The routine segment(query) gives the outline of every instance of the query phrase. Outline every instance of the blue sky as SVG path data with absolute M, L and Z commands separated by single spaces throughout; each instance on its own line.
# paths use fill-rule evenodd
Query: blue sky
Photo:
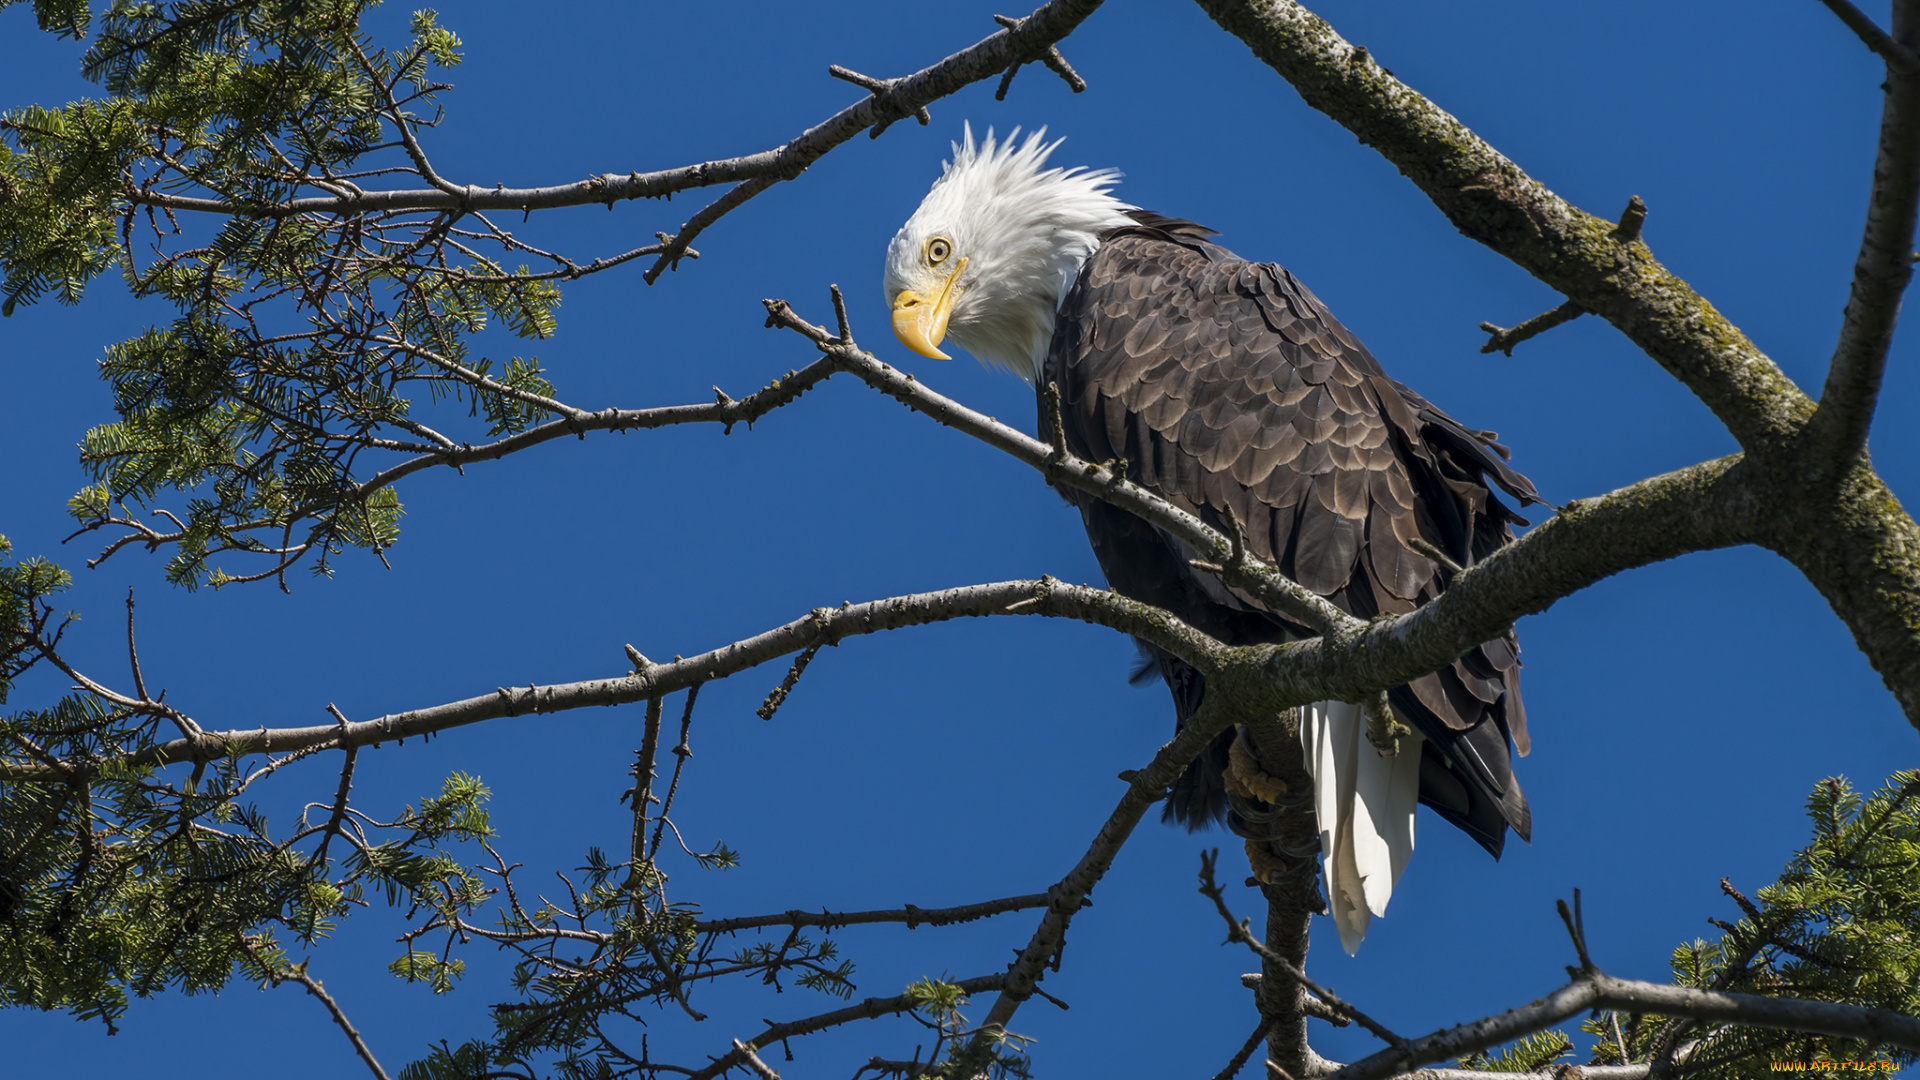
M 210 728 L 322 723 L 329 701 L 356 720 L 523 683 L 564 681 L 623 672 L 622 642 L 658 657 L 713 648 L 829 603 L 1042 574 L 1098 582 L 1076 515 L 1028 469 L 840 378 L 747 431 L 686 428 L 554 442 L 508 461 L 411 477 L 393 568 L 349 554 L 333 580 L 184 593 L 163 583 L 160 558 L 132 549 L 89 571 L 84 538 L 62 547 L 65 499 L 84 483 L 73 444 L 111 408 L 93 367 L 104 346 L 171 317 L 103 280 L 77 310 L 43 304 L 0 323 L 0 534 L 75 569 L 73 658 L 124 683 L 119 603 L 137 590 L 146 680 Z M 566 400 L 589 408 L 709 401 L 715 384 L 737 397 L 812 359 L 810 345 L 761 328 L 763 296 L 829 321 L 828 282 L 847 288 L 855 332 L 867 347 L 979 410 L 1032 427 L 1027 387 L 972 363 L 915 358 L 890 340 L 878 287 L 885 243 L 926 191 L 960 126 L 1047 128 L 1067 140 L 1055 160 L 1124 170 L 1124 198 L 1216 227 L 1238 252 L 1287 264 L 1406 382 L 1470 425 L 1498 430 L 1548 499 L 1586 497 L 1735 448 L 1706 410 L 1605 323 L 1583 318 L 1500 357 L 1479 354 L 1481 320 L 1512 326 L 1561 298 L 1451 228 L 1409 182 L 1298 97 L 1195 6 L 1111 0 L 1063 46 L 1092 88 L 1076 96 L 1043 70 L 1023 71 L 1005 103 L 982 83 L 872 141 L 861 137 L 706 232 L 697 261 L 647 287 L 638 264 L 568 286 L 557 338 L 536 347 Z M 1869 788 L 1916 760 L 1913 731 L 1819 595 L 1771 553 L 1749 548 L 1690 556 L 1607 580 L 1520 624 L 1534 753 L 1519 764 L 1536 831 L 1497 862 L 1430 815 L 1391 908 L 1354 959 L 1317 926 L 1311 973 L 1403 1034 L 1419 1033 L 1527 1001 L 1561 982 L 1572 957 L 1552 904 L 1580 887 L 1596 961 L 1617 976 L 1663 978 L 1668 951 L 1731 913 L 1717 882 L 1759 887 L 1806 838 L 1801 798 L 1829 774 Z M 1327 0 L 1315 10 L 1574 204 L 1609 217 L 1642 195 L 1651 247 L 1806 387 L 1817 387 L 1837 329 L 1864 211 L 1878 119 L 1878 63 L 1821 5 L 1805 0 L 1418 3 Z M 761 670 L 703 691 L 677 820 L 695 846 L 723 838 L 745 861 L 726 874 L 677 867 L 672 894 L 716 915 L 961 903 L 1044 889 L 1071 866 L 1122 792 L 1115 773 L 1144 764 L 1172 729 L 1165 692 L 1126 686 L 1133 647 L 1112 631 L 1041 619 L 1004 619 L 873 636 L 825 652 L 771 724 L 752 714 L 781 671 Z M 828 63 L 884 77 L 914 71 L 990 33 L 992 5 L 557 5 L 449 4 L 441 17 L 468 45 L 428 152 L 454 181 L 529 187 L 776 146 L 857 98 Z M 1222 846 L 1239 881 L 1237 841 L 1152 826 L 1139 830 L 1074 927 L 1062 970 L 1043 985 L 1072 1011 L 1032 1002 L 1018 1016 L 1042 1075 L 1211 1075 L 1256 1023 L 1238 974 L 1258 966 L 1232 947 L 1194 885 L 1200 849 Z M 501 845 L 531 882 L 625 843 L 624 777 L 642 718 L 637 707 L 495 722 L 363 755 L 357 805 L 383 815 L 461 769 L 489 782 Z M 270 1057 L 281 1076 L 343 1076 L 360 1067 L 322 1009 L 297 991 L 233 986 L 216 997 L 137 1001 L 117 1037 L 60 1015 L 0 1012 L 10 1062 L 81 1074 L 242 1075 Z M 506 964 L 479 946 L 461 988 L 443 998 L 385 975 L 398 917 L 379 907 L 352 918 L 312 963 L 392 1071 L 435 1042 L 480 1034 Z M 1035 922 L 1014 914 L 955 930 L 856 929 L 837 934 L 864 996 L 891 996 L 915 977 L 998 971 Z M 657 1056 L 699 1062 L 763 1026 L 838 1006 L 817 993 L 710 991 L 704 1025 L 663 1013 L 649 1032 Z M 0 108 L 84 96 L 75 45 L 38 34 L 18 6 L 0 14 Z M 685 198 L 536 217 L 531 235 L 586 262 L 674 229 L 701 203 Z M 1908 333 L 1896 343 L 1871 450 L 1897 495 L 1920 490 L 1919 380 Z M 916 1029 L 869 1023 L 795 1043 L 786 1076 L 850 1075 L 868 1056 L 911 1057 Z M 278 821 L 333 792 L 333 762 L 283 773 L 263 804 Z M 1316 1048 L 1347 1061 L 1375 1049 L 1363 1034 L 1318 1028 Z M 368 19 L 377 40 L 397 43 L 409 9 L 392 6 Z M 60 690 L 45 679 L 20 688 L 17 706 Z M 1257 893 L 1233 886 L 1230 903 L 1257 918 Z

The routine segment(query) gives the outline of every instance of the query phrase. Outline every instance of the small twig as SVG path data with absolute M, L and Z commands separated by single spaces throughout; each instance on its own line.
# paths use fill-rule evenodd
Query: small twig
M 1308 994 L 1302 997 L 1303 1009 L 1306 1015 L 1322 1020 L 1336 1027 L 1348 1027 L 1353 1022 L 1347 1017 L 1332 1010 L 1315 996 Z M 1259 990 L 1265 976 L 1261 972 L 1243 974 L 1240 978 L 1242 985 L 1255 992 L 1257 1002 Z
M 735 1039 L 732 1044 L 736 1052 L 741 1055 L 743 1061 L 752 1072 L 764 1080 L 780 1080 L 779 1073 L 757 1056 L 754 1047 Z
M 692 756 L 689 743 L 690 726 L 694 708 L 702 684 L 696 682 L 688 690 L 681 721 L 679 741 L 672 751 L 676 758 L 675 766 L 650 845 L 648 857 L 650 861 L 657 856 L 683 769 L 687 760 Z
M 819 644 L 814 644 L 803 651 L 791 666 L 781 684 L 768 694 L 760 708 L 755 713 L 763 720 L 771 720 L 777 710 L 797 684 L 800 678 L 821 647 Z
M 833 77 L 853 84 L 867 90 L 887 109 L 896 114 L 877 121 L 870 133 L 870 138 L 876 139 L 897 119 L 905 115 L 912 115 L 923 126 L 930 125 L 930 114 L 925 105 L 916 106 L 911 113 L 903 113 L 890 99 L 892 89 L 904 79 L 876 79 L 851 70 L 836 64 L 829 67 L 829 74 Z
M 1379 691 L 1362 704 L 1367 726 L 1366 735 L 1368 740 L 1382 756 L 1390 757 L 1397 756 L 1401 748 L 1400 740 L 1412 733 L 1410 728 L 1396 719 L 1385 691 Z
M 839 332 L 839 344 L 848 348 L 857 348 L 851 332 L 849 319 L 843 295 L 837 284 L 830 284 L 830 290 Z
M 144 682 L 135 642 L 135 620 L 134 615 L 135 605 L 133 588 L 129 587 L 126 603 L 127 615 L 127 638 L 131 671 L 137 696 L 143 702 L 150 700 Z
M 1645 202 L 1637 194 L 1631 196 L 1613 232 L 1614 237 L 1622 243 L 1630 243 L 1639 239 L 1648 211 Z
M 1407 541 L 1409 547 L 1456 575 L 1464 573 L 1463 567 L 1439 547 L 1416 535 Z
M 642 674 L 653 665 L 652 661 L 630 644 L 624 646 L 625 655 L 633 666 L 635 674 Z
M 335 999 L 326 992 L 321 982 L 307 973 L 307 961 L 282 969 L 256 955 L 254 944 L 243 937 L 241 941 L 242 948 L 263 967 L 271 983 L 276 986 L 286 981 L 297 982 L 326 1007 L 335 1022 L 346 1035 L 363 1061 L 378 1080 L 391 1080 L 375 1056 Z
M 768 1029 L 752 1038 L 747 1045 L 761 1047 L 793 1037 L 825 1030 L 855 1021 L 908 1012 L 916 1008 L 918 1003 L 911 995 L 903 994 L 889 998 L 868 998 L 833 1011 L 797 1020 L 777 1023 L 770 1021 Z M 737 1048 L 711 1061 L 708 1066 L 687 1074 L 687 1080 L 714 1080 L 729 1070 L 744 1064 L 744 1057 Z M 1007 978 L 1004 973 L 950 981 L 964 993 L 970 995 L 1003 988 Z
M 1018 70 L 1027 63 L 1040 62 L 1065 81 L 1074 94 L 1084 92 L 1088 84 L 1069 64 L 1059 50 L 1057 44 L 1049 44 L 1043 52 L 1016 61 L 1007 68 L 996 91 L 995 101 L 1004 101 Z M 993 17 L 999 25 L 1010 31 L 1017 31 L 1026 20 L 997 14 Z
M 1856 33 L 1867 47 L 1881 56 L 1889 64 L 1906 72 L 1920 71 L 1920 58 L 1877 26 L 1870 17 L 1848 0 L 1821 0 L 1840 20 Z
M 1064 460 L 1069 454 L 1065 436 L 1061 394 L 1057 381 L 1049 381 L 1045 390 L 1045 395 L 1048 411 L 1050 431 L 1050 443 L 1054 460 Z
M 1214 872 L 1219 849 L 1201 852 L 1200 892 L 1214 902 L 1217 911 L 1229 927 L 1229 942 L 1244 944 L 1263 960 L 1273 964 L 1310 991 L 1331 1009 L 1349 1018 L 1397 1050 L 1405 1050 L 1409 1045 L 1407 1041 L 1315 982 L 1287 958 L 1270 949 L 1250 932 L 1247 922 L 1233 917 L 1215 880 Z
M 630 906 L 637 911 L 643 900 L 641 866 L 646 860 L 646 831 L 652 797 L 651 792 L 661 719 L 663 698 L 658 695 L 647 699 L 642 743 L 632 770 L 635 785 L 630 789 L 633 822 L 630 840 L 630 868 L 628 884 L 631 893 Z
M 1571 912 L 1565 900 L 1556 899 L 1556 908 L 1571 937 L 1581 963 L 1579 969 L 1568 969 L 1574 977 L 1599 972 L 1589 954 L 1584 935 L 1583 915 L 1580 910 L 1581 898 L 1580 889 L 1573 889 L 1574 903 Z
M 1490 339 L 1479 351 L 1484 354 L 1499 351 L 1510 357 L 1514 347 L 1524 341 L 1571 320 L 1585 313 L 1582 307 L 1571 300 L 1552 310 L 1528 320 L 1510 329 L 1500 327 L 1490 322 L 1482 322 L 1479 329 L 1491 335 Z
M 327 866 L 327 856 L 331 840 L 340 830 L 347 811 L 349 795 L 359 746 L 343 739 L 345 746 L 345 757 L 331 815 L 322 835 L 322 840 L 309 865 L 318 868 L 324 873 Z M 351 724 L 334 703 L 328 703 L 327 710 L 340 725 L 344 732 Z
M 1229 542 L 1230 556 L 1229 565 L 1237 567 L 1245 565 L 1248 561 L 1246 546 L 1245 532 L 1230 504 L 1222 507 L 1226 527 L 1224 531 Z
M 1277 1021 L 1275 1017 L 1263 1017 L 1260 1022 L 1239 1050 L 1223 1069 L 1214 1076 L 1212 1080 L 1232 1080 L 1244 1067 L 1254 1054 L 1263 1044 L 1270 1030 Z

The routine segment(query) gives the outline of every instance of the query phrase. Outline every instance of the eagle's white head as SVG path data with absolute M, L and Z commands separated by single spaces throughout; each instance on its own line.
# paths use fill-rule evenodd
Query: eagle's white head
M 1134 208 L 1109 194 L 1120 175 L 1115 170 L 1044 168 L 1059 140 L 1044 142 L 1044 128 L 1019 141 L 1017 128 L 997 145 L 990 129 L 984 144 L 976 144 L 968 125 L 941 177 L 889 245 L 883 282 L 896 335 L 909 349 L 932 358 L 947 359 L 938 347 L 947 336 L 985 363 L 1035 381 L 1046 354 L 1060 302 L 1104 232 L 1133 222 L 1125 212 Z

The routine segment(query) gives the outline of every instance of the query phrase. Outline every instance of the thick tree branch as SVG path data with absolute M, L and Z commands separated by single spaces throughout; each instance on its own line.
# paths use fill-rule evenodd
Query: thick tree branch
M 120 760 L 138 766 L 248 754 L 373 745 L 499 718 L 636 702 L 746 670 L 801 649 L 863 634 L 955 618 L 1031 613 L 1096 623 L 1147 640 L 1196 665 L 1215 687 L 1208 700 L 1231 701 L 1237 715 L 1269 713 L 1319 699 L 1354 700 L 1436 669 L 1530 613 L 1613 573 L 1692 551 L 1744 542 L 1757 511 L 1736 470 L 1739 459 L 1729 457 L 1651 479 L 1594 500 L 1572 502 L 1554 519 L 1454 580 L 1443 597 L 1404 617 L 1368 622 L 1359 630 L 1281 646 L 1226 649 L 1166 613 L 1110 592 L 1044 579 L 979 585 L 816 611 L 778 628 L 693 657 L 610 679 L 497 690 L 491 694 L 343 725 L 203 732 L 197 739 L 180 738 Z M 0 776 L 16 779 L 59 776 L 44 765 L 19 763 L 0 767 Z M 1049 453 L 1045 445 L 1007 429 L 1002 435 L 1023 440 L 1036 461 Z
M 1463 234 L 1499 252 L 1588 312 L 1603 316 L 1703 400 L 1746 448 L 1794 434 L 1812 411 L 1813 404 L 1742 332 L 1654 258 L 1644 243 L 1615 236 L 1616 224 L 1574 208 L 1495 150 L 1462 123 L 1395 78 L 1365 51 L 1351 46 L 1323 20 L 1292 0 L 1198 0 L 1200 6 L 1291 84 L 1311 106 L 1345 126 L 1413 181 Z
M 1842 22 L 1856 33 L 1867 47 L 1880 55 L 1892 69 L 1908 73 L 1920 72 L 1920 58 L 1909 47 L 1880 29 L 1871 18 L 1848 0 L 1821 0 Z
M 1838 490 L 1822 479 L 1797 473 L 1790 458 L 1753 480 L 1753 500 L 1774 510 L 1758 518 L 1759 542 L 1791 561 L 1826 599 L 1901 706 L 1910 723 L 1920 728 L 1920 528 L 1862 455 L 1840 478 Z
M 1843 322 L 1817 411 L 1810 425 L 1809 437 L 1812 471 L 1827 477 L 1836 477 L 1865 446 L 1899 312 L 1901 299 L 1913 273 L 1912 256 L 1917 215 L 1920 211 L 1920 67 L 1888 61 L 1879 143 L 1867 216 Z M 1896 0 L 1893 4 L 1893 44 L 1911 62 L 1910 48 L 1920 34 L 1920 2 Z M 1845 19 L 1842 0 L 1826 0 Z
M 1569 503 L 1559 514 L 1453 580 L 1441 597 L 1404 616 L 1373 621 L 1350 640 L 1322 638 L 1282 645 L 1256 647 L 1258 676 L 1232 662 L 1236 650 L 1228 650 L 1217 675 L 1208 675 L 1209 695 L 1231 696 L 1243 712 L 1275 711 L 1315 700 L 1359 701 L 1380 688 L 1397 685 L 1444 666 L 1471 645 L 1495 637 L 1522 616 L 1546 610 L 1555 601 L 1618 572 L 1692 552 L 1741 543 L 1752 530 L 1753 508 L 1736 455 L 1648 479 L 1602 497 Z
M 1462 232 L 1499 252 L 1586 310 L 1606 318 L 1705 402 L 1749 452 L 1746 510 L 1765 505 L 1745 537 L 1787 556 L 1827 598 L 1915 725 L 1920 727 L 1920 529 L 1862 457 L 1846 453 L 1838 470 L 1808 458 L 1807 426 L 1816 406 L 1760 351 L 1692 289 L 1653 259 L 1645 244 L 1604 220 L 1579 211 L 1543 187 L 1448 114 L 1403 84 L 1293 0 L 1198 0 L 1204 9 L 1291 83 L 1309 104 L 1347 127 L 1407 175 Z M 1884 358 L 1861 352 L 1836 367 L 1837 387 L 1850 387 L 1833 400 L 1831 446 L 1853 445 L 1865 428 Z M 1901 233 L 1890 194 L 1869 247 Z M 1888 308 L 1864 304 L 1856 340 L 1873 341 L 1869 314 L 1888 315 Z M 1905 154 L 1908 119 L 1889 99 L 1900 135 L 1890 155 Z M 1865 292 L 1891 292 L 1876 277 Z
M 1920 1051 L 1920 1020 L 1886 1010 L 1793 999 L 1718 992 L 1614 978 L 1594 971 L 1528 1005 L 1442 1031 L 1382 1051 L 1330 1074 L 1327 1080 L 1387 1080 L 1430 1062 L 1449 1060 L 1545 1029 L 1589 1010 L 1614 1008 L 1633 1013 L 1686 1017 L 1709 1022 L 1820 1034 Z

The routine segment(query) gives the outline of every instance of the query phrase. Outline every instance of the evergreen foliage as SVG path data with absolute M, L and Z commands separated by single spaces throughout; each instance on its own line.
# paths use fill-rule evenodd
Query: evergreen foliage
M 559 275 L 507 269 L 502 260 L 531 250 L 479 214 L 344 208 L 367 176 L 404 171 L 439 186 L 414 136 L 435 122 L 436 72 L 460 63 L 460 40 L 427 10 L 413 16 L 411 40 L 393 52 L 374 47 L 358 27 L 365 4 L 351 0 L 113 3 L 83 64 L 106 97 L 0 114 L 0 314 L 48 297 L 77 304 L 91 281 L 115 268 L 135 295 L 171 303 L 177 317 L 107 349 L 101 373 L 113 388 L 117 419 L 87 433 L 81 454 L 95 481 L 71 503 L 83 528 L 107 533 L 110 552 L 132 541 L 172 549 L 168 578 L 186 587 L 275 578 L 309 555 L 318 574 L 347 546 L 380 552 L 398 540 L 401 503 L 378 471 L 410 458 L 524 430 L 552 415 L 551 386 L 537 358 L 496 359 L 476 352 L 477 339 L 492 326 L 515 338 L 543 339 L 554 334 Z M 78 34 L 88 28 L 86 9 L 39 3 L 42 25 Z M 236 573 L 212 561 L 229 552 L 254 566 Z M 333 208 L 302 209 L 301 197 L 336 200 Z M 159 505 L 170 491 L 188 494 L 184 507 Z
M 1724 879 L 1721 887 L 1742 913 L 1738 921 L 1708 920 L 1724 933 L 1716 940 L 1698 939 L 1675 948 L 1670 962 L 1675 985 L 1754 995 L 1795 998 L 1885 1009 L 1909 1016 L 1920 1010 L 1920 772 L 1902 771 L 1871 796 L 1862 797 L 1843 777 L 1821 781 L 1806 800 L 1813 829 L 1811 843 L 1794 855 L 1776 881 L 1759 889 L 1751 900 Z M 1595 1039 L 1591 1063 L 1606 1065 L 1671 1059 L 1675 1076 L 1738 1080 L 1768 1073 L 1775 1062 L 1884 1061 L 1910 1065 L 1917 1056 L 1901 1049 L 1769 1029 L 1704 1025 L 1690 1020 L 1605 1013 L 1583 1022 L 1581 1030 Z M 1495 1071 L 1532 1071 L 1557 1058 L 1572 1042 L 1561 1032 L 1548 1030 L 1511 1045 L 1504 1053 L 1462 1059 L 1462 1067 Z
M 14 711 L 0 718 L 7 769 L 0 776 L 0 999 L 11 1005 L 66 1010 L 113 1025 L 130 1001 L 171 987 L 191 993 L 222 988 L 237 974 L 266 983 L 288 967 L 280 936 L 310 948 L 372 892 L 392 903 L 450 914 L 469 911 L 484 895 L 478 880 L 446 847 L 487 837 L 486 790 L 477 780 L 455 774 L 440 792 L 383 824 L 339 803 L 278 833 L 245 794 L 300 754 L 252 763 L 215 745 L 190 761 L 169 767 L 154 755 L 159 726 L 178 714 L 157 703 L 82 688 L 45 708 Z M 49 600 L 68 584 L 64 573 L 42 561 L 0 565 L 0 687 L 42 662 L 70 672 L 57 647 L 72 616 L 58 617 Z

